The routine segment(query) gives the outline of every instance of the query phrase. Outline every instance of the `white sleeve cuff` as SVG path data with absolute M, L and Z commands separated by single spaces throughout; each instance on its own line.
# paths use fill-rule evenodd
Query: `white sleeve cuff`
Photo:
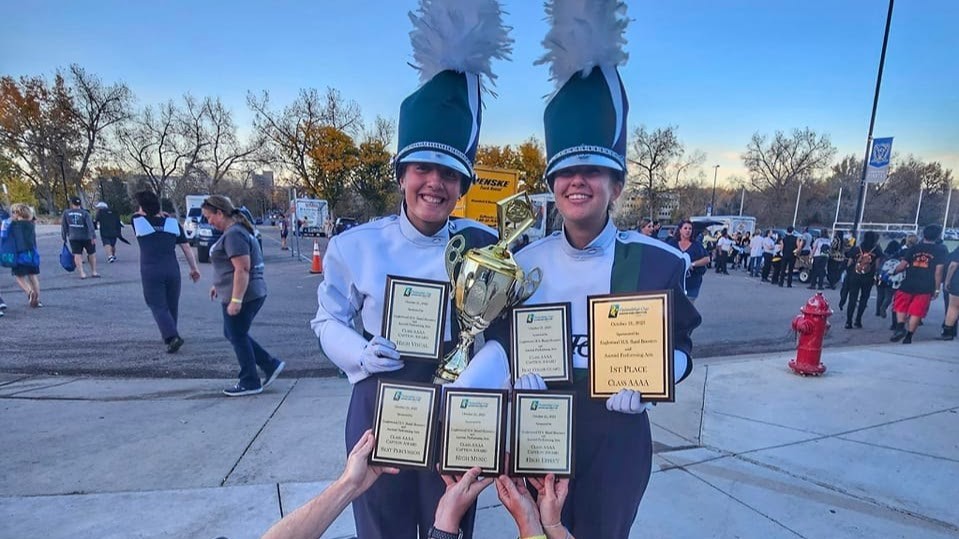
M 689 361 L 688 355 L 682 350 L 674 349 L 674 374 L 676 383 L 680 382 L 688 367 Z
M 499 343 L 493 340 L 489 340 L 484 345 L 474 356 L 467 367 L 457 380 L 448 385 L 452 387 L 486 389 L 510 389 L 510 374 L 505 350 Z
M 355 331 L 333 320 L 328 320 L 318 325 L 316 329 L 319 339 L 320 348 L 330 361 L 345 372 L 350 383 L 354 384 L 368 377 L 369 373 L 363 368 L 359 358 L 364 348 L 368 343 L 362 336 Z

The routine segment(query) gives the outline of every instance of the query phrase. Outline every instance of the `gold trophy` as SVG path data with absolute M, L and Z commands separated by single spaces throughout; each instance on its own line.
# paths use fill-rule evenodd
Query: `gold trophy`
M 450 240 L 445 251 L 446 265 L 453 291 L 453 302 L 460 328 L 459 342 L 452 352 L 444 358 L 436 372 L 434 379 L 434 384 L 444 384 L 455 381 L 467 366 L 471 358 L 471 349 L 476 336 L 487 328 L 494 320 L 511 307 L 529 298 L 535 291 L 541 280 L 542 272 L 538 267 L 526 274 L 513 258 L 508 246 L 523 234 L 535 221 L 536 215 L 527 193 L 520 193 L 497 202 L 497 214 L 499 242 L 483 248 L 471 249 L 464 254 L 466 243 L 464 236 L 457 235 Z

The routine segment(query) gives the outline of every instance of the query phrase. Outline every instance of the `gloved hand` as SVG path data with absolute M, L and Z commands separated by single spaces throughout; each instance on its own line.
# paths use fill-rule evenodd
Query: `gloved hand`
M 642 401 L 640 393 L 634 390 L 622 389 L 619 392 L 607 399 L 606 406 L 609 411 L 627 414 L 637 414 L 645 412 L 651 405 Z
M 535 373 L 527 373 L 515 381 L 514 388 L 516 390 L 522 390 L 526 391 L 537 390 L 546 390 L 547 388 L 546 383 L 540 375 Z
M 369 342 L 363 350 L 360 356 L 360 365 L 362 369 L 371 374 L 379 372 L 395 371 L 403 368 L 404 363 L 400 358 L 400 354 L 396 349 L 396 345 L 391 341 L 380 336 L 374 336 Z

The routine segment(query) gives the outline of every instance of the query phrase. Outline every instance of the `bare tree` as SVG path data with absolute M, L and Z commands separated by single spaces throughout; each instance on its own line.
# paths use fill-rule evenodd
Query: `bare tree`
M 272 154 L 273 160 L 293 173 L 297 186 L 316 191 L 317 181 L 313 173 L 318 170 L 310 155 L 316 153 L 317 148 L 327 143 L 321 136 L 329 131 L 322 128 L 329 127 L 352 138 L 363 132 L 363 123 L 359 105 L 354 101 L 345 99 L 338 90 L 328 88 L 324 95 L 315 89 L 301 89 L 297 98 L 280 111 L 271 107 L 269 94 L 265 91 L 258 95 L 250 93 L 247 98 L 248 105 L 254 113 L 254 128 L 265 140 L 265 148 Z
M 79 161 L 74 179 L 75 189 L 80 196 L 85 198 L 82 182 L 86 178 L 92 157 L 102 144 L 102 138 L 107 131 L 130 118 L 133 94 L 125 84 L 119 82 L 106 86 L 99 77 L 88 72 L 75 63 L 68 68 L 74 105 L 70 109 L 73 119 L 79 127 L 83 140 L 83 146 L 79 154 Z
M 274 159 L 292 172 L 297 185 L 305 185 L 310 183 L 310 162 L 308 154 L 313 145 L 308 135 L 315 132 L 324 125 L 324 106 L 316 89 L 301 90 L 297 99 L 281 111 L 274 110 L 271 106 L 269 94 L 265 91 L 258 95 L 250 93 L 247 97 L 248 106 L 254 113 L 254 129 L 264 136 L 273 154 Z
M 779 130 L 770 138 L 757 132 L 752 137 L 742 158 L 749 173 L 751 184 L 760 191 L 769 192 L 776 197 L 782 197 L 787 191 L 791 191 L 794 184 L 800 181 L 814 179 L 829 166 L 836 152 L 827 134 L 819 135 L 808 127 L 802 130 L 796 129 L 788 136 Z
M 264 158 L 260 154 L 265 142 L 265 138 L 261 132 L 254 132 L 246 143 L 241 142 L 237 134 L 237 128 L 233 120 L 232 113 L 218 98 L 208 98 L 203 105 L 206 110 L 207 128 L 206 138 L 207 142 L 203 168 L 206 172 L 209 180 L 208 193 L 216 193 L 220 182 L 230 174 L 238 165 L 262 162 Z
M 333 127 L 344 132 L 353 138 L 357 137 L 364 131 L 361 109 L 358 103 L 353 100 L 345 100 L 340 91 L 334 88 L 328 87 L 323 97 L 324 103 L 322 118 L 325 125 Z
M 641 125 L 634 129 L 627 156 L 627 163 L 636 171 L 628 179 L 626 188 L 628 197 L 640 196 L 643 201 L 643 214 L 651 219 L 657 215 L 666 192 L 676 187 L 697 167 L 704 161 L 705 155 L 698 150 L 687 156 L 685 147 L 678 137 L 678 126 L 669 126 L 648 131 L 645 126 Z
M 172 177 L 179 172 L 189 172 L 191 168 L 183 166 L 191 162 L 195 163 L 199 152 L 197 145 L 198 139 L 193 122 L 198 115 L 195 108 L 190 112 L 190 99 L 186 99 L 188 112 L 180 110 L 171 99 L 156 110 L 149 106 L 145 107 L 129 122 L 117 130 L 117 136 L 123 159 L 128 166 L 143 173 L 155 193 L 161 198 L 169 193 L 168 185 Z

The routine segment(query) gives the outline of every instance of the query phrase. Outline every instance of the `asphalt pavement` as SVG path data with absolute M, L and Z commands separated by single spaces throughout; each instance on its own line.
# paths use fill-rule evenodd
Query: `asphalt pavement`
M 829 370 L 820 378 L 802 378 L 787 370 L 790 352 L 700 360 L 691 377 L 678 386 L 676 403 L 658 405 L 651 412 L 654 452 L 653 473 L 630 538 L 865 538 L 942 539 L 959 536 L 956 478 L 959 470 L 959 344 L 937 341 L 827 349 L 823 359 Z M 320 492 L 342 469 L 345 452 L 343 430 L 351 386 L 343 379 L 283 377 L 261 395 L 239 398 L 221 396 L 221 379 L 117 378 L 0 374 L 0 453 L 5 457 L 0 472 L 0 537 L 21 539 L 98 538 L 257 538 L 275 521 Z M 490 488 L 479 498 L 476 539 L 516 538 L 516 528 Z M 353 538 L 352 519 L 348 509 L 323 538 Z
M 98 243 L 99 270 L 104 278 L 80 280 L 76 273 L 68 274 L 57 265 L 60 245 L 58 226 L 40 225 L 42 309 L 27 308 L 25 298 L 7 272 L 0 275 L 0 292 L 10 307 L 0 322 L 0 372 L 35 374 L 173 378 L 218 378 L 227 383 L 238 372 L 232 350 L 223 337 L 220 307 L 207 299 L 213 273 L 209 265 L 201 264 L 202 280 L 196 284 L 189 282 L 186 263 L 181 264 L 184 274 L 180 308 L 180 331 L 186 343 L 177 355 L 168 355 L 141 294 L 137 246 L 118 245 L 118 262 L 108 265 Z M 746 276 L 746 272 L 731 270 L 728 276 L 708 272 L 697 305 L 705 321 L 694 333 L 694 356 L 697 360 L 749 353 L 777 352 L 795 348 L 795 338 L 789 323 L 813 292 L 797 282 L 793 288 L 778 288 Z M 279 249 L 278 231 L 273 227 L 262 227 L 269 297 L 254 324 L 252 334 L 273 354 L 287 361 L 288 377 L 335 376 L 336 368 L 321 355 L 308 324 L 316 309 L 315 291 L 323 276 L 309 274 L 312 239 L 304 239 L 302 259 Z M 887 343 L 889 320 L 874 317 L 872 304 L 864 317 L 865 330 L 843 330 L 843 313 L 837 312 L 838 291 L 825 291 L 836 312 L 826 343 L 827 348 Z M 943 319 L 944 307 L 937 301 L 916 341 L 934 338 Z M 318 245 L 323 252 L 326 240 L 321 238 Z

